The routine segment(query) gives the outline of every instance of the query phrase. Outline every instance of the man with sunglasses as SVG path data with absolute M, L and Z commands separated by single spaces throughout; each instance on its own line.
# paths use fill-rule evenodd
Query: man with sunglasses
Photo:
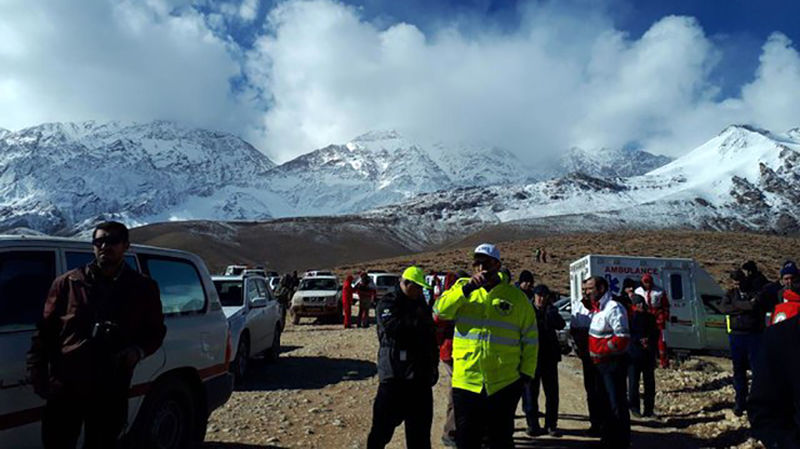
M 475 249 L 473 257 L 473 277 L 460 279 L 440 297 L 433 309 L 438 318 L 455 322 L 452 357 L 454 362 L 452 380 L 456 427 L 456 444 L 459 449 L 480 449 L 484 435 L 488 436 L 489 446 L 494 449 L 513 448 L 514 419 L 516 408 L 521 396 L 523 379 L 531 379 L 536 371 L 538 348 L 538 329 L 534 310 L 524 293 L 500 274 L 500 252 L 493 244 L 482 244 Z
M 92 242 L 95 258 L 91 263 L 68 272 L 54 280 L 45 302 L 42 320 L 38 324 L 28 356 L 29 377 L 35 392 L 47 400 L 42 420 L 42 439 L 44 448 L 75 448 L 82 426 L 84 431 L 84 448 L 114 448 L 127 419 L 128 392 L 133 371 L 136 365 L 160 347 L 166 332 L 158 287 L 154 281 L 141 275 L 125 263 L 124 257 L 129 245 L 128 229 L 119 222 L 103 222 L 94 229 Z

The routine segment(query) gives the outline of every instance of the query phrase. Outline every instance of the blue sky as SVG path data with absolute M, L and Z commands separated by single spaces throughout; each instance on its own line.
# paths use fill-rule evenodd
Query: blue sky
M 368 130 L 394 128 L 415 138 L 499 145 L 524 154 L 543 155 L 569 148 L 638 147 L 675 156 L 704 142 L 730 123 L 748 123 L 781 132 L 800 125 L 800 25 L 800 2 L 793 0 L 642 1 L 624 0 L 499 1 L 273 0 L 113 0 L 90 2 L 0 0 L 0 127 L 17 129 L 47 121 L 174 119 L 192 125 L 227 130 L 245 138 L 280 162 L 330 143 L 342 143 Z

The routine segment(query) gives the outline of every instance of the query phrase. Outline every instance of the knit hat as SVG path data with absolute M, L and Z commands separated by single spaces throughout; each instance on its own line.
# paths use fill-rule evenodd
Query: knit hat
M 758 270 L 757 266 L 755 262 L 751 260 L 749 260 L 742 265 L 742 270 L 745 270 L 751 272 L 757 272 Z
M 780 276 L 782 277 L 786 275 L 792 275 L 796 276 L 800 273 L 794 261 L 787 260 L 783 265 L 780 271 Z
M 534 276 L 532 272 L 527 270 L 524 270 L 520 273 L 519 278 L 519 283 L 528 282 L 534 282 Z
M 729 275 L 732 280 L 741 282 L 745 280 L 746 277 L 742 271 L 737 269 L 738 270 L 735 270 L 731 271 Z

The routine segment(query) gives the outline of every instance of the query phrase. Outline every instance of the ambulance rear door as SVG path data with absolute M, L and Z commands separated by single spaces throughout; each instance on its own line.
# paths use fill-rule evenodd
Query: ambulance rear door
M 694 299 L 695 293 L 691 267 L 684 267 L 667 267 L 663 269 L 662 274 L 663 287 L 667 293 L 670 306 L 670 314 L 665 337 L 668 348 L 699 349 L 702 345 L 700 334 L 700 319 Z

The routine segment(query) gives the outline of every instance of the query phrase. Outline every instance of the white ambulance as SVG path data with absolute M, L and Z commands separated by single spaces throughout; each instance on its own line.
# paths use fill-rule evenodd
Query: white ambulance
M 728 351 L 725 316 L 715 307 L 725 293 L 718 284 L 698 263 L 691 259 L 601 255 L 588 255 L 571 263 L 570 274 L 571 303 L 573 308 L 580 302 L 582 295 L 581 287 L 582 281 L 591 276 L 603 276 L 608 282 L 612 294 L 617 295 L 621 293 L 622 284 L 625 278 L 630 278 L 639 283 L 642 276 L 647 273 L 652 276 L 657 287 L 666 290 L 670 305 L 670 315 L 665 335 L 668 348 L 680 350 Z

